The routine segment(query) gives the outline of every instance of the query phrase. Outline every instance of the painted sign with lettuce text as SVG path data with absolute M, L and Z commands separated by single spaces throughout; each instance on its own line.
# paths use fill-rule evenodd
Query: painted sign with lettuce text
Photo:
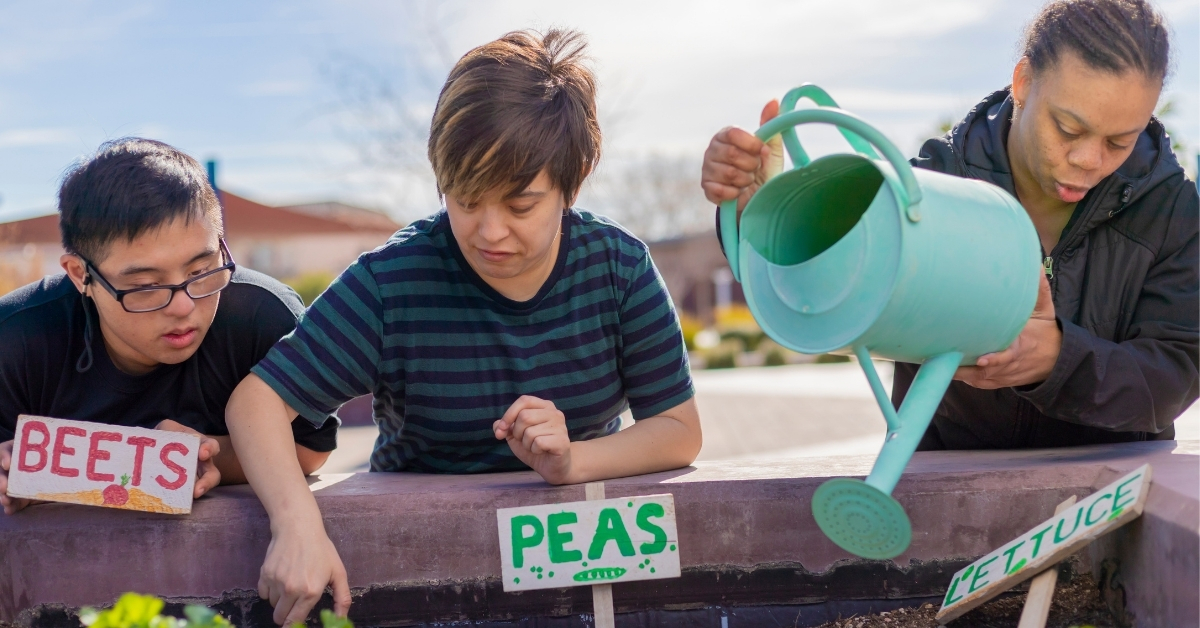
M 680 562 L 673 495 L 656 495 L 500 509 L 497 513 L 504 591 L 516 591 L 680 577 Z
M 1148 464 L 1135 470 L 969 565 L 954 575 L 936 619 L 943 624 L 958 617 L 1002 592 L 1058 563 L 1100 536 L 1140 516 L 1150 488 L 1151 468 Z
M 199 437 L 191 434 L 79 421 L 21 415 L 16 426 L 7 494 L 15 497 L 172 514 L 190 513 L 199 449 Z

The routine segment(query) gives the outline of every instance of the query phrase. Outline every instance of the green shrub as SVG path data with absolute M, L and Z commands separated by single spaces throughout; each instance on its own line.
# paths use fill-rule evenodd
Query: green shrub
M 736 341 L 741 344 L 742 350 L 751 352 L 756 351 L 766 337 L 764 332 L 756 330 L 751 331 L 745 330 L 729 330 L 721 332 L 721 339 L 724 341 Z
M 779 366 L 787 364 L 786 356 L 783 349 L 778 346 L 774 346 L 767 351 L 764 357 L 764 366 Z
M 283 282 L 295 290 L 302 300 L 305 306 L 309 306 L 336 278 L 333 274 L 323 271 L 311 271 L 286 280 Z
M 819 364 L 836 363 L 844 363 L 852 361 L 848 356 L 829 354 L 818 355 L 815 360 L 815 363 Z

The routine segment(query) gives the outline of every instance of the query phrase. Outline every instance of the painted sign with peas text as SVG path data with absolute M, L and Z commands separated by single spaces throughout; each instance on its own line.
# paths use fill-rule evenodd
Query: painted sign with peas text
M 15 497 L 172 514 L 185 514 L 191 512 L 200 438 L 191 434 L 88 422 L 20 415 L 16 428 L 8 484 L 7 495 Z
M 1150 488 L 1151 466 L 1146 464 L 1056 515 L 956 573 L 950 584 L 942 607 L 935 618 L 942 624 L 949 622 L 1006 590 L 1058 563 L 1104 534 L 1125 524 L 1141 515 Z
M 501 509 L 497 513 L 504 591 L 515 591 L 603 584 L 641 580 L 680 577 L 680 562 L 673 495 L 656 495 Z

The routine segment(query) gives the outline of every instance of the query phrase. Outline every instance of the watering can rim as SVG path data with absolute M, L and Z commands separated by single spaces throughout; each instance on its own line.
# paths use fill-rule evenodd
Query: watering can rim
M 815 123 L 827 123 L 853 132 L 880 150 L 886 159 L 895 169 L 902 186 L 897 195 L 899 203 L 908 220 L 915 222 L 920 220 L 919 204 L 923 196 L 911 165 L 895 145 L 862 118 L 838 108 L 820 106 L 813 108 L 788 112 L 770 120 L 755 132 L 756 137 L 764 141 L 802 124 Z M 741 281 L 740 264 L 740 226 L 736 208 L 736 198 L 720 203 L 722 243 L 736 281 Z M 808 166 L 796 166 L 794 171 Z

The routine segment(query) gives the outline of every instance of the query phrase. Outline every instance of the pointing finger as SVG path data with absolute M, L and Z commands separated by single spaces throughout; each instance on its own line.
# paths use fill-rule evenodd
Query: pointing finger
M 334 605 L 334 614 L 340 617 L 346 617 L 352 602 L 352 598 L 348 584 L 348 578 L 344 566 L 335 569 L 331 582 Z

